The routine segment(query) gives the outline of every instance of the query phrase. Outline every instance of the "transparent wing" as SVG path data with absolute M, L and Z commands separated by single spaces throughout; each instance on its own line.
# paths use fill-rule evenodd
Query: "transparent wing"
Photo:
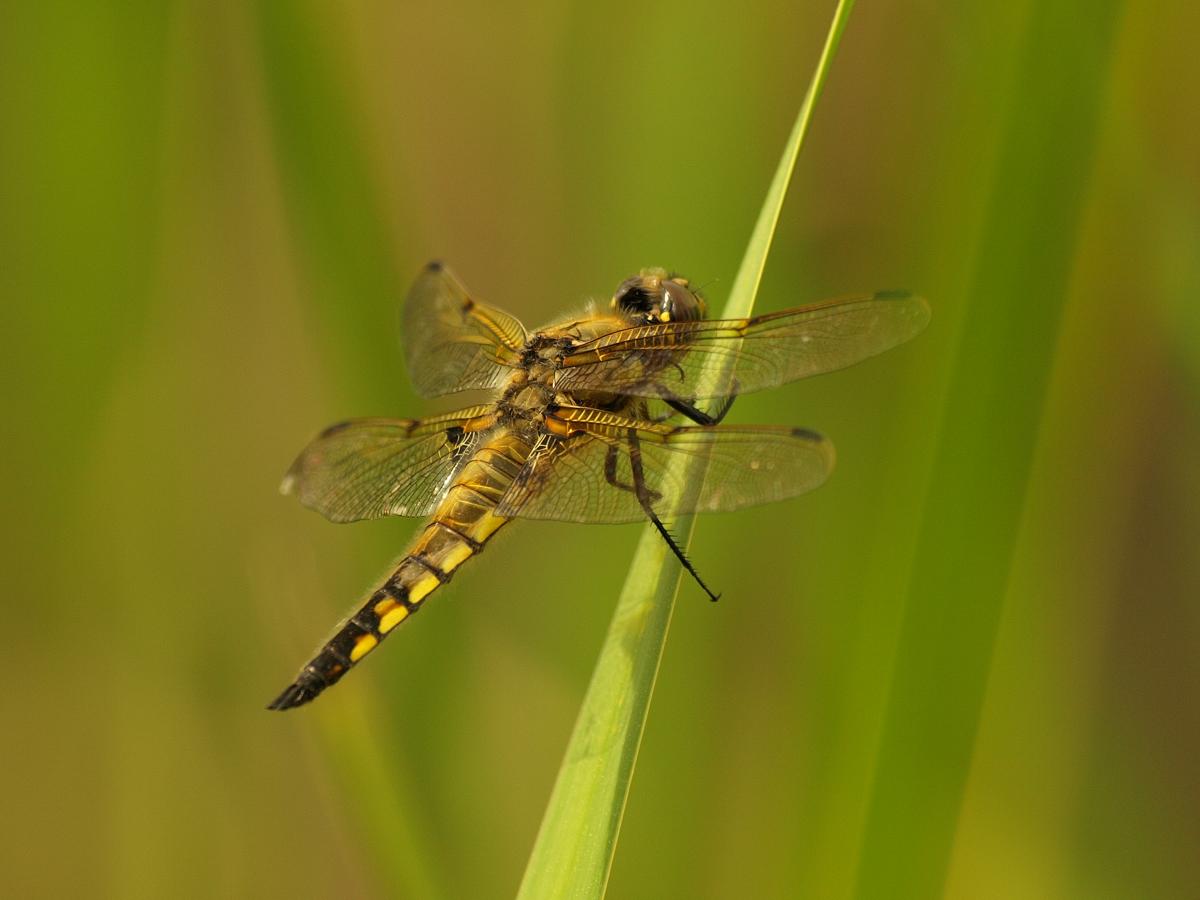
M 661 323 L 625 329 L 579 345 L 563 360 L 556 384 L 563 391 L 600 391 L 648 396 L 700 399 L 751 392 L 844 367 L 880 353 L 917 335 L 928 323 L 929 309 L 925 299 L 905 293 L 883 293 L 832 300 L 819 304 L 743 319 Z
M 428 264 L 410 289 L 402 314 L 402 343 L 411 380 L 419 394 L 429 397 L 473 389 L 490 389 L 499 385 L 517 362 L 526 338 L 526 331 L 517 319 L 502 311 L 474 300 L 454 274 L 439 262 Z
M 284 494 L 295 494 L 302 504 L 339 523 L 390 516 L 425 516 L 431 514 L 458 465 L 470 456 L 480 433 L 492 425 L 491 406 L 478 406 L 423 420 L 408 420 L 373 418 L 346 421 L 327 428 L 305 448 L 287 472 L 280 489 Z
M 647 515 L 637 497 L 634 456 L 654 510 L 664 516 L 731 510 L 792 497 L 817 487 L 826 479 L 834 464 L 833 444 L 809 430 L 764 426 L 678 426 L 658 425 L 583 407 L 562 407 L 554 414 L 568 422 L 573 433 L 553 440 L 534 455 L 497 506 L 498 516 L 590 523 L 617 523 L 645 520 Z M 709 457 L 707 476 L 699 490 L 681 479 L 680 460 L 701 455 Z

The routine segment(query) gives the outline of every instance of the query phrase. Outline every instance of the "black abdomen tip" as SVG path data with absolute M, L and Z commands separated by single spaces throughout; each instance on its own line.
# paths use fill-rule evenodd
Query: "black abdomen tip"
M 325 681 L 314 673 L 306 671 L 291 685 L 282 692 L 272 703 L 268 705 L 267 709 L 280 711 L 300 706 L 309 702 L 322 692 L 327 685 Z

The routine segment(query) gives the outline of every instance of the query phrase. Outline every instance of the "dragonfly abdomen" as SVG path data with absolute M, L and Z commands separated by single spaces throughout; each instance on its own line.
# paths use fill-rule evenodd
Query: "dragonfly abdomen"
M 453 480 L 437 510 L 391 575 L 372 594 L 356 613 L 345 621 L 292 683 L 268 708 L 280 711 L 307 703 L 340 679 L 402 622 L 419 610 L 430 594 L 447 581 L 464 562 L 482 550 L 485 544 L 508 520 L 493 513 L 499 501 L 530 454 L 530 443 L 515 435 L 506 432 L 481 445 Z

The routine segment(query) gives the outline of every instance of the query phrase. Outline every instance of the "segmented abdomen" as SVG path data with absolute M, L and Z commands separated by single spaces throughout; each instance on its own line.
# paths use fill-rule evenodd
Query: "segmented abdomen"
M 493 514 L 497 504 L 530 455 L 530 442 L 508 431 L 482 444 L 455 477 L 439 507 L 392 574 L 370 596 L 356 613 L 345 621 L 292 683 L 268 708 L 282 711 L 308 702 L 337 681 L 403 621 L 419 610 L 430 594 L 451 578 L 455 570 L 479 551 L 508 520 Z

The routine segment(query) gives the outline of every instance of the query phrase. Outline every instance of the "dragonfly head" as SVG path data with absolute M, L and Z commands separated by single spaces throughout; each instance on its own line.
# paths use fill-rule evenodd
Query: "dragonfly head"
M 694 321 L 704 318 L 707 306 L 699 293 L 690 289 L 687 279 L 660 268 L 648 268 L 642 270 L 639 275 L 626 280 L 619 286 L 612 299 L 612 308 L 629 318 L 644 324 L 678 321 Z

